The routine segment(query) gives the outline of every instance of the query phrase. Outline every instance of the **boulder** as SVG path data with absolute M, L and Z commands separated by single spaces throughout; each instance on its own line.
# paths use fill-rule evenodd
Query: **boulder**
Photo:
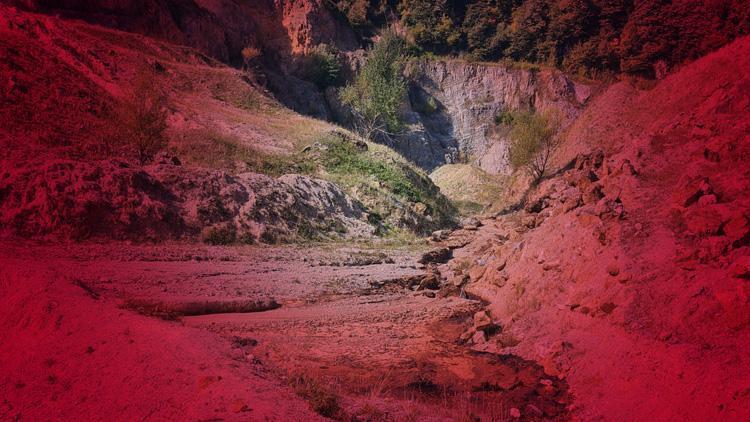
M 421 264 L 440 264 L 448 262 L 452 257 L 453 254 L 451 248 L 442 248 L 433 250 L 426 253 L 417 261 Z
M 432 274 L 425 275 L 420 282 L 417 291 L 426 290 L 440 290 L 440 282 L 438 277 L 434 273 L 430 273 Z
M 478 331 L 483 331 L 491 328 L 495 325 L 492 320 L 487 311 L 480 311 L 475 313 L 473 317 L 473 328 Z

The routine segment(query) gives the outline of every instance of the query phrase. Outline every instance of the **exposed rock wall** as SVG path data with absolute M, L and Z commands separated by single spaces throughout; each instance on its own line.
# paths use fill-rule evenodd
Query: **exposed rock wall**
M 413 63 L 411 67 L 410 108 L 407 112 L 407 119 L 411 127 L 410 133 L 400 139 L 396 148 L 423 167 L 431 169 L 443 164 L 460 161 L 467 161 L 477 163 L 487 172 L 494 174 L 510 172 L 507 156 L 508 139 L 496 131 L 495 118 L 502 112 L 508 110 L 534 110 L 539 111 L 558 110 L 568 123 L 576 117 L 591 94 L 591 88 L 573 81 L 559 72 L 548 70 L 540 71 L 507 67 L 502 65 L 470 63 L 461 61 L 427 60 Z

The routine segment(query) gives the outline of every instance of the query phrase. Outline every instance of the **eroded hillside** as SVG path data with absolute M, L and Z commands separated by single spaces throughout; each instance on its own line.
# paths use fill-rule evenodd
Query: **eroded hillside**
M 293 104 L 315 116 L 338 111 L 338 90 L 296 78 L 295 60 L 323 41 L 344 49 L 361 48 L 352 28 L 321 1 L 238 2 L 234 1 L 113 2 L 100 10 L 78 1 L 13 1 L 42 15 L 0 5 L 0 112 L 0 344 L 0 419 L 274 420 L 429 421 L 475 420 L 750 420 L 750 176 L 750 39 L 743 38 L 657 81 L 625 78 L 610 84 L 588 81 L 537 65 L 470 62 L 454 58 L 402 56 L 405 96 L 395 103 L 407 130 L 375 143 L 329 122 L 301 115 L 282 104 Z M 538 182 L 508 161 L 514 113 L 559 114 L 559 145 Z M 253 62 L 239 63 L 238 51 L 250 45 L 264 51 Z M 156 147 L 144 151 L 141 134 L 159 128 Z M 152 100 L 159 110 L 133 120 L 134 102 L 147 111 Z M 346 57 L 353 71 L 365 59 L 360 51 Z
M 364 237 L 399 229 L 426 232 L 451 224 L 453 209 L 425 174 L 387 148 L 363 141 L 350 133 L 323 122 L 298 115 L 275 101 L 255 81 L 253 73 L 232 69 L 193 50 L 134 35 L 80 23 L 25 13 L 2 7 L 3 66 L 10 79 L 3 94 L 3 119 L 11 124 L 3 126 L 3 225 L 7 232 L 29 235 L 95 236 L 173 238 L 203 234 L 215 239 L 273 242 L 284 239 L 330 237 Z M 122 103 L 128 100 L 144 66 L 152 76 L 147 86 L 164 94 L 169 107 L 167 125 L 168 152 L 144 167 L 133 161 L 133 147 L 123 133 Z

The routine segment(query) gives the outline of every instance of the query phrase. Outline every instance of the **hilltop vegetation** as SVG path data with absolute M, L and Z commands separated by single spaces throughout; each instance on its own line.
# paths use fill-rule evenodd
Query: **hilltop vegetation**
M 506 59 L 553 65 L 572 73 L 596 76 L 622 72 L 647 76 L 655 76 L 654 65 L 661 62 L 669 66 L 695 59 L 722 46 L 738 36 L 750 33 L 750 10 L 744 0 L 685 1 L 631 0 L 408 0 L 329 0 L 329 7 L 342 13 L 353 27 L 365 33 L 382 24 L 394 10 L 413 41 L 425 51 L 439 54 L 462 53 L 478 60 L 491 61 Z

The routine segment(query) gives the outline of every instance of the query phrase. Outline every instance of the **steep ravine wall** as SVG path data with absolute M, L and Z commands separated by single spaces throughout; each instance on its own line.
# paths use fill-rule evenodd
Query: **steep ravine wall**
M 431 170 L 444 164 L 456 162 L 472 162 L 491 174 L 507 174 L 511 171 L 507 159 L 508 143 L 507 135 L 498 130 L 495 119 L 502 111 L 534 110 L 540 112 L 557 109 L 564 118 L 564 124 L 571 122 L 580 112 L 591 94 L 592 87 L 574 81 L 558 71 L 521 69 L 494 64 L 469 63 L 457 60 L 423 60 L 410 64 L 410 106 L 406 116 L 411 130 L 404 136 L 400 137 L 394 147 L 422 167 Z
M 313 84 L 294 76 L 294 57 L 305 53 L 311 48 L 321 43 L 333 45 L 345 52 L 359 47 L 353 30 L 333 16 L 322 0 L 255 0 L 245 1 L 223 0 L 109 0 L 97 2 L 82 0 L 0 0 L 0 4 L 7 4 L 25 10 L 71 18 L 139 34 L 194 48 L 213 58 L 237 67 L 243 65 L 242 50 L 250 45 L 261 50 L 264 71 L 257 75 L 284 105 L 298 112 L 323 119 L 329 119 L 324 97 Z

